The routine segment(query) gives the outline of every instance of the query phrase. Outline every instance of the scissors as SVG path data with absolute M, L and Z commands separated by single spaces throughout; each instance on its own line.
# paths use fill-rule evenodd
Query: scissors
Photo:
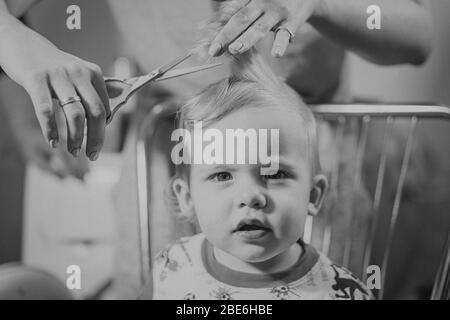
M 111 113 L 107 121 L 107 125 L 111 122 L 114 116 L 117 112 L 133 95 L 135 93 L 149 83 L 155 81 L 160 81 L 170 79 L 213 68 L 220 66 L 223 63 L 216 63 L 181 69 L 171 70 L 192 56 L 193 52 L 189 51 L 164 65 L 159 67 L 148 74 L 141 76 L 132 78 L 124 79 L 113 77 L 105 77 L 104 79 L 106 84 L 113 84 L 114 92 L 115 94 L 110 95 L 110 103 Z

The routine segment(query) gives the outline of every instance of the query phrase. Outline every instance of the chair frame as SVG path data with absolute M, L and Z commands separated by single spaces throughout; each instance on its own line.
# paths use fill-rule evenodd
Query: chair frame
M 392 239 L 397 220 L 403 187 L 405 180 L 411 153 L 414 132 L 418 119 L 431 118 L 450 120 L 450 107 L 441 105 L 393 104 L 323 104 L 310 106 L 315 115 L 325 119 L 329 117 L 337 118 L 342 127 L 346 117 L 362 117 L 362 125 L 357 154 L 357 169 L 361 166 L 367 137 L 368 125 L 372 118 L 386 118 L 386 128 L 384 136 L 384 142 L 388 141 L 395 118 L 410 118 L 410 124 L 398 182 L 395 195 L 388 233 L 387 243 L 383 258 L 381 270 L 382 276 L 381 282 L 382 286 L 378 296 L 383 297 L 384 284 Z M 151 258 L 150 245 L 151 241 L 150 226 L 149 186 L 150 178 L 149 166 L 150 152 L 149 148 L 152 144 L 159 120 L 175 115 L 177 107 L 159 104 L 154 107 L 139 125 L 136 146 L 136 150 L 139 215 L 139 234 L 141 265 L 141 282 L 143 286 L 151 273 Z M 450 299 L 450 227 L 448 240 L 445 246 L 443 257 L 436 276 L 431 297 L 431 300 Z M 387 155 L 386 148 L 383 148 L 380 160 L 373 204 L 374 212 L 364 257 L 364 270 L 366 270 L 370 260 L 372 246 L 377 225 L 378 207 L 380 202 Z M 348 263 L 351 244 L 351 238 L 346 240 L 344 255 L 344 266 Z M 329 246 L 330 233 L 325 232 L 324 239 L 325 246 Z M 357 175 L 353 186 L 357 188 L 361 181 L 361 177 Z M 329 248 L 322 248 L 325 252 Z

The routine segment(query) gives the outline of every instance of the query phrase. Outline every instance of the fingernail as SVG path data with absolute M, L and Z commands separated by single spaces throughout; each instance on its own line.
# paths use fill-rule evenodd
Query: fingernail
M 58 140 L 54 139 L 50 139 L 49 142 L 49 143 L 52 148 L 56 148 L 58 144 Z
M 219 53 L 221 49 L 221 45 L 216 43 L 215 43 L 211 45 L 209 49 L 208 54 L 211 56 L 215 56 Z
M 234 51 L 234 53 L 238 53 L 240 49 L 242 49 L 244 45 L 241 41 L 237 41 L 235 42 L 231 45 L 229 47 L 229 52 Z
M 76 158 L 78 157 L 80 152 L 80 148 L 76 148 L 78 149 L 74 149 L 71 153 L 75 159 Z
M 92 161 L 96 161 L 98 159 L 99 155 L 99 153 L 97 152 L 92 152 L 89 157 L 90 160 Z
M 283 51 L 281 47 L 276 47 L 275 49 L 274 47 L 273 55 L 276 57 L 281 57 L 283 55 Z

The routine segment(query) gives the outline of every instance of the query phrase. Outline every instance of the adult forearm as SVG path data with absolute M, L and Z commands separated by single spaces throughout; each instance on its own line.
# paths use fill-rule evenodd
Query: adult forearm
M 15 18 L 26 11 L 30 7 L 31 7 L 32 3 L 37 2 L 34 0 L 26 1 L 22 1 L 18 0 L 17 2 L 10 3 L 10 1 L 4 0 L 0 0 L 0 32 L 4 33 L 0 35 L 1 36 L 5 36 L 4 32 L 9 31 L 9 27 L 16 27 L 20 25 L 20 22 Z M 29 6 L 25 6 L 27 3 Z M 19 6 L 18 4 L 23 4 Z
M 15 1 L 7 0 L 0 0 L 0 50 L 5 43 L 9 41 L 9 36 L 12 31 L 17 28 L 24 27 L 22 23 L 16 18 L 22 15 L 36 3 L 40 0 L 13 0 Z
M 15 44 L 16 41 L 15 36 L 17 30 L 21 30 L 22 28 L 26 28 L 18 19 L 11 15 L 3 0 L 0 0 L 0 66 L 3 66 L 5 55 L 7 55 L 8 50 L 5 50 L 9 47 Z
M 12 15 L 16 17 L 19 17 L 25 13 L 35 4 L 41 0 L 0 0 L 0 8 L 5 8 L 6 6 L 11 14 Z
M 402 63 L 420 64 L 424 62 L 428 56 L 431 48 L 432 27 L 431 18 L 424 3 L 419 0 L 338 0 L 323 0 L 321 10 L 310 19 L 310 23 L 323 34 L 355 52 L 366 59 L 376 63 L 386 65 Z M 381 29 L 369 29 L 366 23 L 369 16 L 366 9 L 371 5 L 377 5 L 381 10 Z

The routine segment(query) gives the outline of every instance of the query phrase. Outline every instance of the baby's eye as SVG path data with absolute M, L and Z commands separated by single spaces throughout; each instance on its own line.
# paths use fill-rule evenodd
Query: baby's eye
M 210 179 L 215 181 L 222 182 L 232 180 L 233 177 L 232 176 L 229 172 L 218 172 L 220 173 L 216 173 L 211 176 Z
M 272 175 L 264 175 L 263 177 L 266 179 L 285 179 L 289 177 L 289 176 L 285 171 L 279 170 L 278 169 L 277 173 L 276 173 Z

